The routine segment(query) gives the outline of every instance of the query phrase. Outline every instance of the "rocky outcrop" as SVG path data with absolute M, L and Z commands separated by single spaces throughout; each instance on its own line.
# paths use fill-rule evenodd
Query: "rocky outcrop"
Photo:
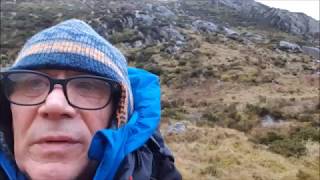
M 236 22 L 240 24 L 246 24 L 250 22 L 253 24 L 267 26 L 275 28 L 285 32 L 291 33 L 297 35 L 310 36 L 314 37 L 316 33 L 320 33 L 319 21 L 316 20 L 302 13 L 296 13 L 281 9 L 273 8 L 264 5 L 253 0 L 209 0 L 209 3 L 207 5 L 211 12 L 217 12 L 216 18 L 219 19 L 227 13 L 234 16 L 239 17 L 243 17 L 235 19 Z
M 225 42 L 231 40 L 237 41 L 243 44 L 249 45 L 273 43 L 267 46 L 272 47 L 281 40 L 291 41 L 291 39 L 280 38 L 276 39 L 265 34 L 261 35 L 256 32 L 250 32 L 246 26 L 242 27 L 228 22 L 228 18 L 237 17 L 239 22 L 241 21 L 246 22 L 250 20 L 258 24 L 269 24 L 285 31 L 297 34 L 311 34 L 319 29 L 314 25 L 316 21 L 304 15 L 276 9 L 270 8 L 252 0 L 200 0 L 196 2 L 192 0 L 158 1 L 151 2 L 147 1 L 120 0 L 118 1 L 87 1 L 85 5 L 82 3 L 81 14 L 77 9 L 61 11 L 60 9 L 53 9 L 50 11 L 37 11 L 27 12 L 24 7 L 25 4 L 16 4 L 19 10 L 3 3 L 1 10 L 5 11 L 5 14 L 14 14 L 14 16 L 3 16 L 1 24 L 3 29 L 9 29 L 12 27 L 23 27 L 28 26 L 27 28 L 35 27 L 35 30 L 26 32 L 20 31 L 5 31 L 6 35 L 2 35 L 1 47 L 3 52 L 1 56 L 1 63 L 5 65 L 10 63 L 15 53 L 5 53 L 13 50 L 18 50 L 22 44 L 12 43 L 16 41 L 21 42 L 31 34 L 42 28 L 59 22 L 63 19 L 74 18 L 79 18 L 85 20 L 91 25 L 102 35 L 113 43 L 122 46 L 130 48 L 143 48 L 160 44 L 163 45 L 162 51 L 171 54 L 176 54 L 184 48 L 189 49 L 190 44 L 196 44 L 192 37 L 187 34 L 191 30 L 203 34 L 209 43 Z M 297 45 L 290 45 L 284 41 L 279 44 L 279 49 L 291 52 L 302 52 L 301 48 Z M 317 49 L 307 48 L 303 51 L 317 58 Z M 57 1 L 55 6 L 65 8 L 65 1 Z M 310 46 L 316 46 L 318 37 L 311 43 L 300 43 Z M 19 18 L 24 19 L 28 16 L 28 24 L 24 20 L 18 21 Z M 189 2 L 194 8 L 193 9 L 184 4 Z M 46 18 L 51 16 L 56 13 L 57 15 L 52 18 Z
M 319 22 L 312 18 L 302 13 L 296 13 L 290 12 L 286 10 L 278 9 L 274 8 L 270 8 L 258 3 L 256 6 L 251 7 L 251 9 L 248 13 L 248 16 L 253 19 L 257 21 L 258 23 L 261 22 L 261 24 L 268 25 L 276 28 L 282 31 L 290 33 L 297 35 L 313 35 L 319 32 Z

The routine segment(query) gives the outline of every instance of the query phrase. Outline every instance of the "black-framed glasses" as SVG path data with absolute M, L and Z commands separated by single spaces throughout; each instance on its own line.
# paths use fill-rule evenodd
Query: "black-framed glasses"
M 119 84 L 112 80 L 98 76 L 86 75 L 79 75 L 63 79 L 56 79 L 51 77 L 44 73 L 28 70 L 13 70 L 1 73 L 1 79 L 5 96 L 11 103 L 26 106 L 32 106 L 41 104 L 45 102 L 47 97 L 57 83 L 61 85 L 67 101 L 71 106 L 81 109 L 88 110 L 97 110 L 106 107 L 111 101 L 112 97 L 118 93 L 119 89 Z

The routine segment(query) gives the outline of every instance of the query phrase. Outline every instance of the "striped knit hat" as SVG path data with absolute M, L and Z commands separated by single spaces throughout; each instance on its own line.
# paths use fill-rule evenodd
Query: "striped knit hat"
M 71 19 L 58 24 L 42 31 L 36 34 L 28 40 L 20 52 L 14 64 L 9 70 L 20 69 L 56 69 L 80 71 L 109 78 L 118 82 L 121 88 L 121 95 L 118 107 L 117 108 L 117 125 L 119 128 L 122 124 L 126 123 L 133 110 L 133 98 L 127 71 L 127 63 L 125 58 L 119 50 L 113 46 L 96 32 L 87 24 L 81 20 Z

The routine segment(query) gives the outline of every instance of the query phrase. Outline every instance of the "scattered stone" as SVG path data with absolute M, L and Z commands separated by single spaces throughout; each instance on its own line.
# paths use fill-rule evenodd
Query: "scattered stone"
M 133 47 L 136 48 L 142 48 L 143 46 L 143 44 L 141 40 L 137 40 L 139 41 L 135 41 L 133 44 Z
M 269 42 L 269 40 L 268 40 L 264 37 L 262 35 L 256 34 L 249 32 L 245 32 L 240 35 L 245 39 L 243 40 L 247 42 L 249 40 L 248 44 L 250 42 L 261 44 L 264 44 Z
M 142 25 L 145 26 L 151 26 L 153 24 L 154 18 L 153 16 L 146 13 L 140 11 L 136 11 L 135 16 L 137 20 L 137 23 Z
M 265 115 L 262 119 L 261 126 L 264 127 L 276 127 L 282 125 L 283 121 L 281 120 L 275 119 L 273 116 L 269 115 Z
M 174 45 L 170 46 L 165 49 L 165 53 L 166 52 L 169 54 L 176 54 L 180 51 L 181 47 Z
M 317 59 L 320 59 L 320 49 L 315 47 L 302 46 L 302 49 L 303 53 L 313 57 Z
M 167 132 L 167 134 L 180 134 L 186 131 L 187 127 L 186 128 L 186 123 L 182 122 L 178 122 L 174 124 L 169 126 Z
M 214 32 L 218 32 L 218 26 L 215 24 L 211 22 L 202 20 L 197 20 L 192 23 L 193 29 L 197 31 L 210 33 Z
M 143 10 L 150 13 L 153 11 L 153 5 L 149 3 L 148 3 L 144 6 Z
M 175 41 L 185 41 L 185 37 L 177 30 L 170 26 L 165 27 L 161 28 L 160 33 L 166 40 Z
M 240 40 L 240 34 L 237 32 L 231 29 L 224 27 L 223 28 L 223 33 L 225 33 L 226 37 L 234 40 Z
M 135 17 L 134 17 L 130 15 L 126 16 L 125 15 L 124 19 L 123 19 L 126 24 L 126 27 L 133 28 L 135 23 L 134 20 Z
M 161 18 L 166 19 L 176 19 L 176 17 L 175 13 L 174 13 L 170 10 L 164 6 L 157 6 L 152 9 L 156 12 L 154 13 Z
M 299 45 L 285 41 L 280 41 L 279 44 L 278 48 L 281 50 L 288 52 L 299 53 L 303 52 L 302 51 L 301 47 Z

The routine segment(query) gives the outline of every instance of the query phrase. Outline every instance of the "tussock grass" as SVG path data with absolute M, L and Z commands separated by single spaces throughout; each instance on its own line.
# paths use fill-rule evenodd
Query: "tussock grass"
M 319 143 L 310 141 L 307 144 L 307 153 L 299 158 L 287 158 L 278 154 L 268 151 L 266 146 L 253 144 L 245 134 L 239 131 L 226 128 L 214 127 L 215 128 L 205 127 L 199 127 L 189 124 L 186 132 L 179 134 L 172 134 L 165 137 L 168 144 L 173 151 L 176 158 L 176 163 L 185 180 L 202 179 L 208 179 L 231 180 L 235 179 L 252 180 L 270 180 L 274 179 L 287 180 L 319 179 L 319 173 L 317 173 L 320 167 L 319 162 Z

